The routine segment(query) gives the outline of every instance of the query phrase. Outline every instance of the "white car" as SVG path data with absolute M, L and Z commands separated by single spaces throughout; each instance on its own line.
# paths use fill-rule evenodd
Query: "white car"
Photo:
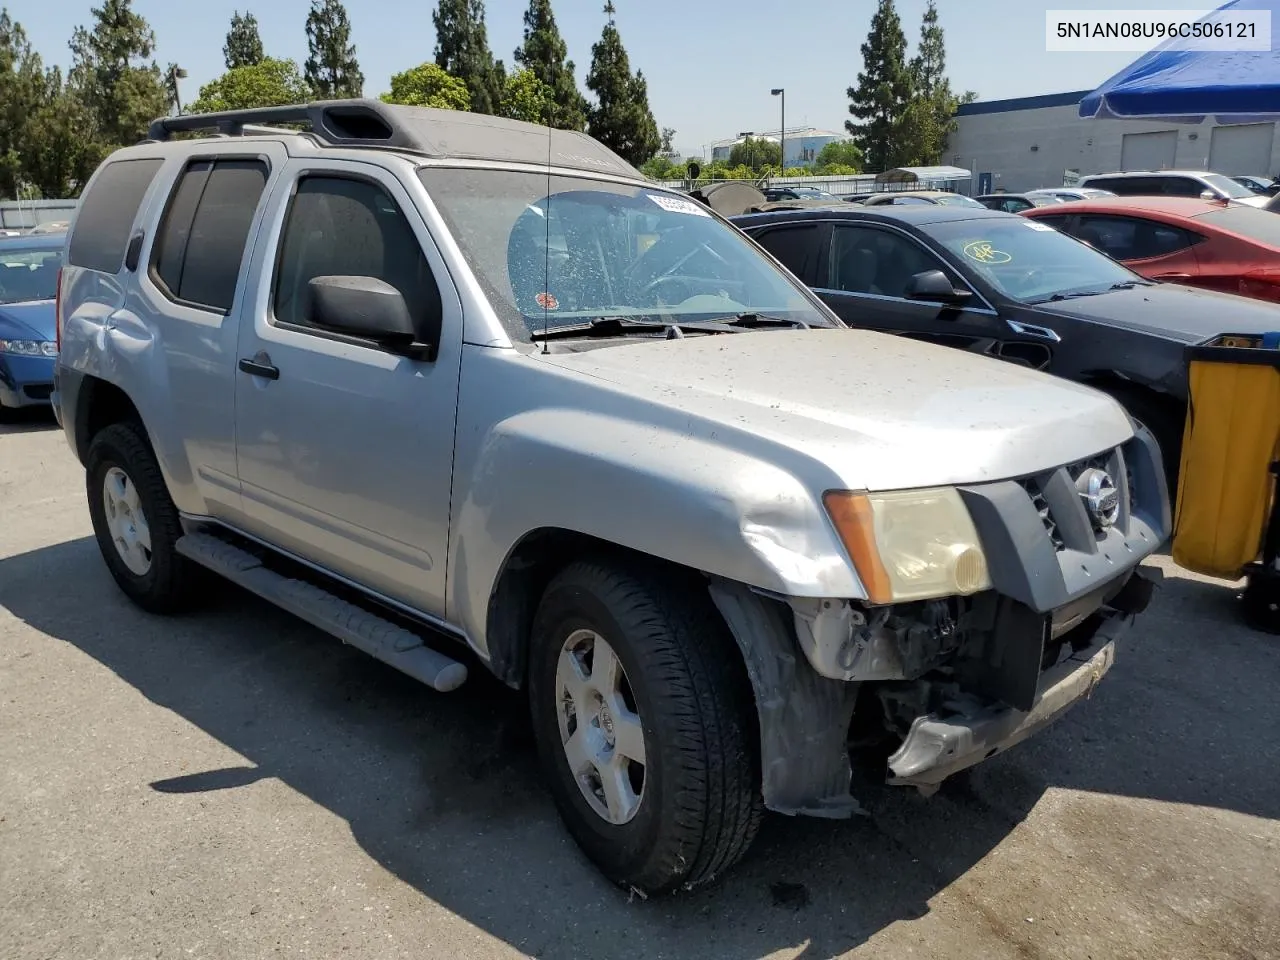
M 1087 176 L 1082 179 L 1080 186 L 1105 189 L 1122 196 L 1144 196 L 1153 195 L 1201 197 L 1207 193 L 1220 200 L 1233 201 L 1260 208 L 1266 207 L 1268 198 L 1256 194 L 1227 176 L 1211 172 L 1163 170 L 1159 171 L 1138 171 Z

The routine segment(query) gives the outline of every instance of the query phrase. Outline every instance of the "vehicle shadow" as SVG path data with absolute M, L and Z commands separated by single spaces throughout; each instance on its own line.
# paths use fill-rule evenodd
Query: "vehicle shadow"
M 15 410 L 0 411 L 0 436 L 12 433 L 27 433 L 59 428 L 57 422 L 50 407 L 26 407 Z
M 538 778 L 523 701 L 476 669 L 462 692 L 438 695 L 230 586 L 215 585 L 205 612 L 162 621 L 134 609 L 114 588 L 89 537 L 0 560 L 0 604 L 43 633 L 79 648 L 150 699 L 180 715 L 249 760 L 251 765 L 204 771 L 150 784 L 159 794 L 222 791 L 274 776 L 347 821 L 362 849 L 409 885 L 529 956 L 603 959 L 632 955 L 638 942 L 649 955 L 686 955 L 694 943 L 699 957 L 755 957 L 790 948 L 808 959 L 842 954 L 895 922 L 923 916 L 931 899 L 981 860 L 1022 821 L 1050 786 L 1209 805 L 1280 818 L 1273 773 L 1280 761 L 1274 743 L 1229 744 L 1246 723 L 1262 731 L 1279 725 L 1280 658 L 1262 635 L 1235 632 L 1221 639 L 1186 622 L 1221 623 L 1233 614 L 1230 589 L 1174 580 L 1093 701 L 1041 735 L 926 800 L 911 792 L 867 784 L 858 791 L 870 814 L 844 823 L 770 817 L 748 859 L 719 883 L 673 899 L 643 903 L 605 883 L 568 839 Z M 67 583 L 77 584 L 78 604 L 66 604 Z

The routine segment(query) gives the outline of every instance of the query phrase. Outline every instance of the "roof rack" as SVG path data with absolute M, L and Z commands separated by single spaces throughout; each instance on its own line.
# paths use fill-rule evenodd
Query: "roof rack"
M 432 158 L 450 158 L 564 167 L 643 180 L 640 171 L 603 145 L 582 133 L 558 130 L 516 120 L 453 110 L 393 105 L 370 99 L 345 99 L 160 118 L 149 124 L 148 141 L 169 142 L 176 133 L 208 131 L 217 136 L 255 136 L 303 133 L 327 146 L 374 148 L 415 153 Z M 304 132 L 271 125 L 303 125 Z
M 159 118 L 149 125 L 148 139 L 161 142 L 170 140 L 173 133 L 212 130 L 227 136 L 258 135 L 265 133 L 284 133 L 289 131 L 266 128 L 260 125 L 302 123 L 309 126 L 311 134 L 323 142 L 334 145 L 361 145 L 410 148 L 415 146 L 411 132 L 400 124 L 394 112 L 378 101 L 363 99 L 352 99 L 266 107 Z

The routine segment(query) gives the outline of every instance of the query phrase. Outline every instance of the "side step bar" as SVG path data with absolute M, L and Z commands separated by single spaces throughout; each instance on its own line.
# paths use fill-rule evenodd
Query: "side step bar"
M 175 547 L 180 554 L 336 637 L 441 692 L 456 690 L 467 678 L 467 666 L 425 645 L 418 635 L 305 581 L 290 579 L 266 567 L 259 558 L 236 546 L 209 534 L 189 533 L 179 538 Z

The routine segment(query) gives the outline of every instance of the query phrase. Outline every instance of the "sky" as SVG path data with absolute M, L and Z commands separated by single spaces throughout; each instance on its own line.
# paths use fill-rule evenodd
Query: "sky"
M 647 76 L 651 108 L 659 125 L 676 129 L 675 148 L 688 155 L 703 154 L 711 141 L 732 138 L 740 132 L 778 129 L 781 99 L 769 95 L 772 87 L 786 89 L 786 127 L 805 125 L 840 131 L 848 115 L 846 89 L 855 82 L 876 0 L 808 0 L 796 7 L 759 0 L 738 0 L 721 16 L 686 0 L 616 0 L 616 21 L 633 67 Z M 1206 9 L 1220 4 L 1179 0 L 1126 0 L 1112 4 L 1087 0 L 937 0 L 946 37 L 949 76 L 956 91 L 974 90 L 982 100 L 1091 89 L 1135 59 L 1138 53 L 1045 53 L 1046 9 Z M 200 87 L 224 71 L 222 47 L 232 12 L 249 10 L 257 17 L 267 55 L 304 61 L 307 55 L 304 25 L 311 0 L 134 0 L 134 9 L 149 21 L 157 37 L 156 60 L 178 63 L 190 73 L 182 83 L 183 102 L 194 100 Z M 432 59 L 436 37 L 431 20 L 434 0 L 345 0 L 368 96 L 387 91 L 391 74 Z M 76 24 L 90 24 L 93 0 L 0 0 L 23 26 L 46 63 L 66 66 L 71 58 L 67 43 Z M 553 0 L 553 9 L 583 90 L 592 50 L 604 24 L 603 0 Z M 522 36 L 522 16 L 528 0 L 486 0 L 490 47 L 509 65 Z M 926 0 L 898 0 L 897 6 L 912 48 Z

